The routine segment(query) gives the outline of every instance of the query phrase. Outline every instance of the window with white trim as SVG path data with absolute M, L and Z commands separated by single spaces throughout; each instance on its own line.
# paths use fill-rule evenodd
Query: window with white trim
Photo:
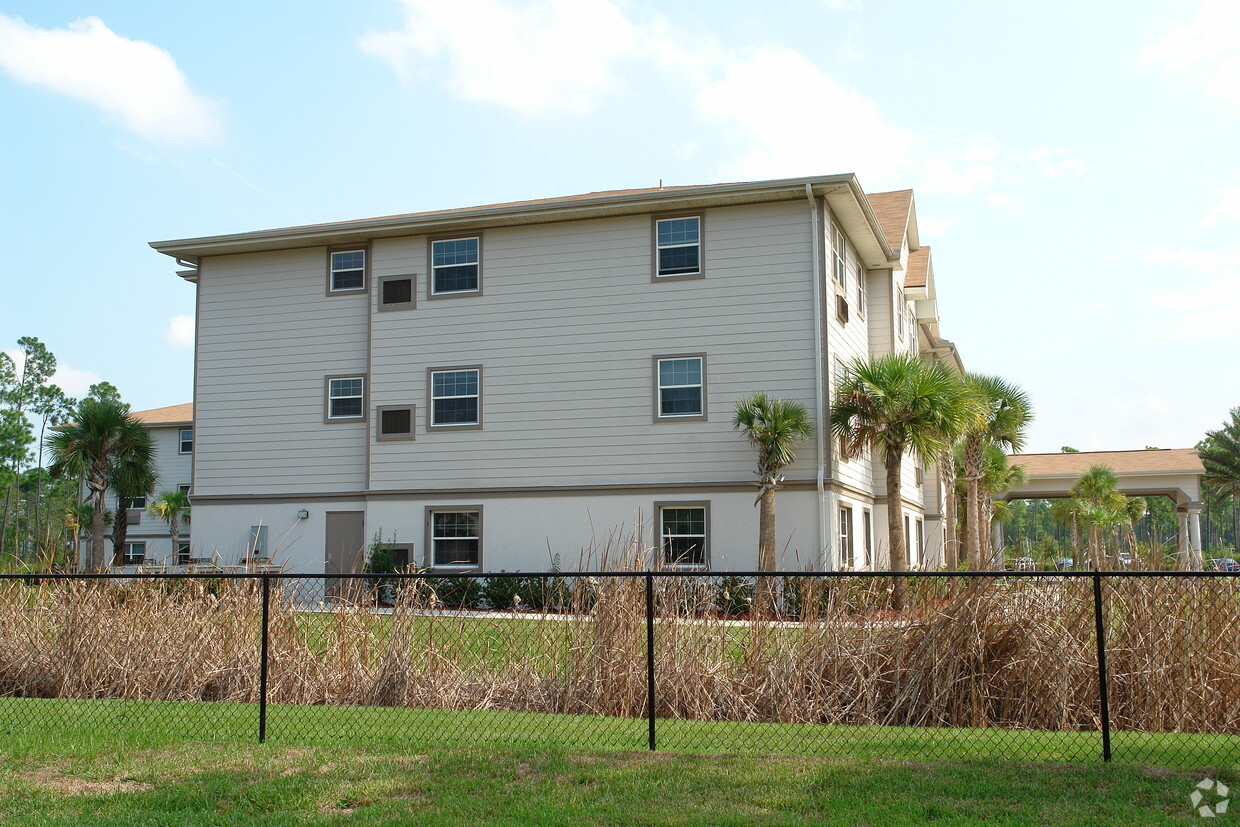
M 696 276 L 702 274 L 702 216 L 684 216 L 657 219 L 655 223 L 655 240 L 656 276 L 662 278 L 673 277 Z
M 461 368 L 457 369 L 431 370 L 429 375 L 430 395 L 430 426 L 436 428 L 481 426 L 481 368 Z
M 479 236 L 461 238 L 432 240 L 430 254 L 430 290 L 432 296 L 472 293 L 481 292 L 481 240 Z
M 904 531 L 904 539 L 906 566 L 911 568 L 915 561 L 911 534 L 910 517 L 906 514 L 903 519 Z
M 329 253 L 329 292 L 352 292 L 365 290 L 366 249 L 337 250 Z
M 188 565 L 191 560 L 191 544 L 188 542 L 178 542 L 176 565 Z
M 853 511 L 851 507 L 841 506 L 839 510 L 839 544 L 840 552 L 839 563 L 841 568 L 852 569 L 854 565 L 853 532 Z
M 327 400 L 328 408 L 327 417 L 329 421 L 342 420 L 357 420 L 363 417 L 365 408 L 364 401 L 364 377 L 358 376 L 327 378 L 328 387 Z
M 896 309 L 895 314 L 897 318 L 898 330 L 900 337 L 904 337 L 905 333 L 905 325 L 906 303 L 904 297 L 904 293 L 902 288 L 897 288 Z
M 857 289 L 856 294 L 857 310 L 858 316 L 864 318 L 866 307 L 865 274 L 861 263 L 857 263 L 856 268 Z
M 137 497 L 129 497 L 125 498 L 125 508 L 128 510 L 136 510 L 140 511 L 145 509 L 147 504 L 147 500 L 146 496 L 139 496 Z
M 656 357 L 656 379 L 657 389 L 656 414 L 658 419 L 705 418 L 705 360 L 703 356 L 671 356 L 667 357 Z
M 179 454 L 190 454 L 193 450 L 193 431 L 191 427 L 187 429 L 180 429 L 179 434 Z
M 917 565 L 923 565 L 925 550 L 924 523 L 922 518 L 916 518 L 916 555 Z
M 146 546 L 146 542 L 130 542 L 125 544 L 124 550 L 121 561 L 122 565 L 138 565 L 143 563 L 145 558 Z
M 472 569 L 480 566 L 482 535 L 481 510 L 431 510 L 429 514 L 429 532 L 430 566 L 435 569 Z
M 864 559 L 861 567 L 867 569 L 872 566 L 873 558 L 873 521 L 872 512 L 868 509 L 863 509 L 862 520 L 862 534 L 864 554 Z
M 845 287 L 846 283 L 846 242 L 845 237 L 842 231 L 839 227 L 834 227 L 834 276 L 836 281 L 841 287 Z
M 664 504 L 656 506 L 659 520 L 662 562 L 665 567 L 699 569 L 707 568 L 709 563 L 708 550 L 708 507 L 704 504 Z

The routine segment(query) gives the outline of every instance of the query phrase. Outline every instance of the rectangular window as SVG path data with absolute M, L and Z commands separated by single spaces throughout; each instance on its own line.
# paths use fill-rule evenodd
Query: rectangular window
M 364 248 L 329 252 L 329 292 L 353 292 L 365 290 L 366 252 Z
M 480 272 L 481 237 L 432 240 L 430 247 L 431 296 L 481 292 Z
M 843 288 L 846 284 L 846 243 L 844 234 L 837 226 L 834 231 L 834 274 L 836 282 Z
M 840 507 L 839 512 L 840 523 L 839 528 L 840 557 L 839 559 L 840 567 L 846 567 L 851 570 L 854 565 L 853 536 L 853 509 L 849 507 Z
M 191 544 L 188 542 L 178 542 L 176 565 L 188 565 L 191 560 Z
M 873 554 L 873 535 L 872 512 L 866 508 L 863 512 L 863 519 L 862 524 L 864 556 L 861 567 L 867 569 L 872 566 Z
M 858 263 L 856 269 L 857 288 L 856 297 L 856 302 L 857 306 L 856 311 L 859 318 L 864 318 L 866 314 L 866 298 L 864 269 L 860 263 Z
M 192 429 L 180 429 L 179 434 L 179 454 L 188 454 L 192 453 L 193 447 L 193 430 Z
M 914 553 L 910 525 L 910 517 L 906 514 L 903 519 L 904 525 L 904 540 L 906 564 L 910 569 L 914 563 Z
M 140 511 L 145 509 L 147 504 L 147 499 L 144 495 L 137 497 L 133 497 L 125 498 L 125 506 L 127 510 L 136 510 Z
M 182 493 L 189 494 L 191 488 L 191 484 L 178 484 L 178 491 Z
M 429 426 L 435 428 L 453 427 L 460 428 L 477 428 L 481 426 L 481 367 L 463 367 L 447 369 L 430 369 L 429 374 Z
M 662 563 L 665 567 L 703 569 L 708 566 L 708 508 L 706 504 L 677 503 L 661 504 L 656 503 L 660 532 L 660 543 Z
M 915 355 L 917 351 L 918 339 L 915 314 L 910 310 L 908 313 L 908 327 L 910 342 L 910 349 Z
M 405 406 L 380 406 L 377 410 L 378 421 L 376 431 L 376 438 L 380 441 L 389 441 L 410 440 L 414 439 L 415 406 L 407 405 Z
M 364 376 L 349 376 L 345 377 L 327 377 L 327 421 L 356 420 L 363 418 L 365 408 L 364 403 Z
M 655 357 L 656 389 L 656 419 L 706 419 L 705 356 L 699 355 Z
M 896 310 L 895 314 L 897 319 L 899 337 L 904 337 L 905 333 L 904 329 L 906 310 L 906 305 L 902 288 L 897 288 L 896 305 Z
M 259 525 L 251 526 L 249 530 L 246 555 L 248 559 L 264 559 L 268 557 L 268 525 Z
M 482 513 L 480 507 L 466 510 L 429 510 L 428 521 L 430 559 L 428 564 L 435 569 L 471 569 L 480 567 L 481 555 Z
M 414 287 L 414 276 L 396 276 L 378 279 L 379 291 L 379 311 L 385 311 L 415 308 Z
M 924 524 L 923 519 L 919 518 L 916 521 L 916 556 L 917 564 L 921 565 L 924 559 L 925 548 L 924 533 Z
M 143 563 L 145 558 L 146 542 L 133 542 L 131 543 L 126 543 L 123 555 L 121 561 L 123 565 L 138 565 Z
M 699 276 L 703 274 L 702 263 L 702 216 L 682 216 L 655 220 L 655 255 L 656 261 L 655 274 L 657 278 Z

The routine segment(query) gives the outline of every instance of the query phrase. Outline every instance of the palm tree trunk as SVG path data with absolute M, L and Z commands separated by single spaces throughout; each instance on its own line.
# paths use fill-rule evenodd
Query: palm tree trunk
M 959 568 L 958 532 L 956 527 L 957 509 L 955 486 L 955 463 L 951 451 L 945 451 L 939 460 L 940 476 L 944 489 L 944 513 L 945 527 L 944 550 L 944 566 L 949 572 Z
M 90 568 L 91 572 L 104 572 L 106 563 L 104 552 L 104 522 L 106 486 L 106 481 L 96 490 L 94 486 L 91 487 L 92 517 Z
M 762 492 L 759 499 L 759 530 L 758 569 L 762 571 L 775 571 L 775 520 L 776 516 L 775 503 L 775 495 L 776 487 L 773 480 L 764 480 Z M 756 608 L 758 616 L 769 616 L 774 606 L 775 590 L 775 579 L 760 578 L 756 590 Z
M 970 570 L 977 571 L 982 569 L 982 563 L 980 529 L 980 481 L 983 452 L 983 444 L 980 437 L 971 436 L 966 439 L 963 459 L 967 483 L 966 504 L 966 545 Z
M 1000 567 L 997 565 L 998 555 L 991 541 L 994 523 L 994 502 L 988 497 L 981 497 L 979 504 L 980 521 L 978 526 L 985 525 L 988 530 L 983 536 L 979 530 L 979 542 L 983 543 L 988 550 L 987 554 L 981 556 L 979 546 L 979 560 L 987 570 Z
M 885 458 L 889 552 L 889 569 L 897 574 L 893 579 L 892 608 L 897 611 L 903 611 L 906 602 L 907 588 L 907 578 L 898 574 L 907 571 L 907 556 L 902 524 L 902 503 L 901 478 L 902 452 L 888 447 Z
M 125 498 L 118 494 L 116 500 L 117 504 L 114 513 L 112 540 L 113 550 L 113 565 L 119 565 L 122 561 L 127 541 L 128 519 Z

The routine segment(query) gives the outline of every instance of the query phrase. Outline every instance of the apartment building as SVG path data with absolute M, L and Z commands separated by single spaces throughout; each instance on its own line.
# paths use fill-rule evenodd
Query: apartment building
M 905 465 L 904 503 L 885 503 L 881 465 L 868 456 L 841 462 L 825 422 L 834 383 L 850 359 L 904 348 L 959 362 L 952 346 L 938 337 L 938 316 L 928 251 L 919 244 L 912 191 L 866 195 L 852 174 L 745 183 L 627 190 L 152 243 L 183 266 L 178 275 L 197 285 L 193 481 L 195 554 L 235 564 L 255 556 L 294 571 L 355 571 L 375 538 L 394 544 L 410 564 L 442 570 L 576 568 L 634 555 L 640 563 L 736 571 L 755 567 L 758 523 L 754 450 L 731 425 L 735 402 L 755 390 L 805 403 L 816 421 L 817 435 L 802 446 L 777 498 L 779 566 L 786 569 L 884 566 L 887 512 L 908 525 L 914 563 L 932 564 L 942 505 L 933 474 L 915 457 Z

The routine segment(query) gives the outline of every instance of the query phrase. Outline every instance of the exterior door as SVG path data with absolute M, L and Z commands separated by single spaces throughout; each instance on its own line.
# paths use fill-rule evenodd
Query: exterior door
M 365 562 L 364 511 L 350 512 L 326 512 L 326 525 L 325 572 L 328 576 L 324 583 L 327 599 L 356 601 L 365 591 L 365 581 L 360 579 L 343 580 L 330 575 L 361 573 Z

